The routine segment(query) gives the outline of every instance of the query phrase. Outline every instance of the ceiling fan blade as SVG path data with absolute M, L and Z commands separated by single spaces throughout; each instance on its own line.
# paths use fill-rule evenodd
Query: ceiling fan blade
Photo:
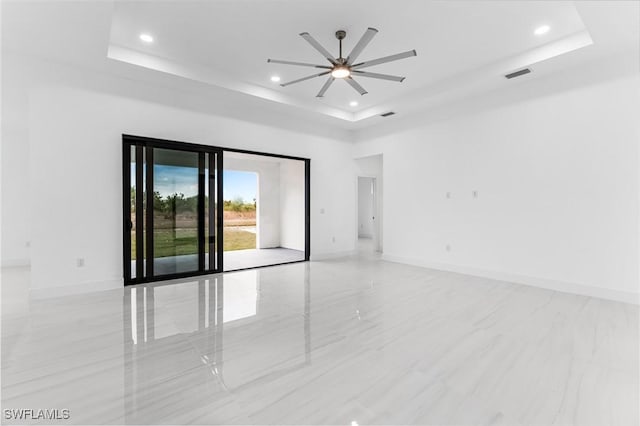
M 316 74 L 302 78 L 285 83 L 281 84 L 280 85 L 280 86 L 285 87 L 289 85 L 293 84 L 307 80 L 325 75 L 330 73 L 330 71 L 326 71 L 318 74 Z
M 354 80 L 350 77 L 343 79 L 361 95 L 364 95 L 368 93 L 365 89 Z
M 324 84 L 319 92 L 316 96 L 317 97 L 323 97 L 325 93 L 329 88 L 335 79 L 333 76 L 330 76 L 329 78 Z
M 350 53 L 347 58 L 347 64 L 352 64 L 357 58 L 372 39 L 378 32 L 378 30 L 370 27 L 365 32 L 361 38 Z
M 368 67 L 398 60 L 403 59 L 408 57 L 417 56 L 417 54 L 415 50 L 405 52 L 401 53 L 380 58 L 369 61 L 367 61 L 357 64 L 353 65 L 352 68 L 361 68 Z
M 384 74 L 375 73 L 363 71 L 356 70 L 352 70 L 352 73 L 357 76 L 387 80 L 399 82 L 403 82 L 404 78 L 406 77 L 402 77 Z
M 307 42 L 325 57 L 330 63 L 335 64 L 337 60 L 330 53 L 307 32 L 304 32 L 299 35 L 304 38 Z
M 267 63 L 272 63 L 290 65 L 303 66 L 319 68 L 327 69 L 331 69 L 333 67 L 328 66 L 313 64 L 300 62 L 296 62 L 281 60 L 267 59 Z

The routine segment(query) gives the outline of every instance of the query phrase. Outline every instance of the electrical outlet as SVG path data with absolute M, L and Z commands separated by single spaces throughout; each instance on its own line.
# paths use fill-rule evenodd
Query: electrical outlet
M 320 209 L 320 214 L 325 214 L 325 209 L 323 208 Z
M 332 242 L 335 243 L 336 241 L 336 239 L 334 235 L 332 238 Z
M 446 245 L 445 248 L 447 252 L 450 252 L 451 251 L 451 247 L 450 245 Z
M 77 267 L 84 267 L 85 263 L 85 259 L 83 258 L 77 258 L 76 263 Z
M 449 199 L 451 198 L 451 192 L 446 192 L 446 198 Z
M 26 241 L 25 243 L 25 247 L 30 248 L 31 244 L 31 243 L 30 241 Z
M 473 198 L 478 198 L 478 192 L 477 190 L 473 190 L 472 193 Z

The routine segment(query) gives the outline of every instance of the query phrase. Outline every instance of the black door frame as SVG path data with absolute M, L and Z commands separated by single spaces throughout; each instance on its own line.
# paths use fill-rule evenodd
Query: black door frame
M 162 139 L 123 134 L 123 173 L 122 177 L 123 189 L 123 255 L 124 285 L 129 285 L 220 273 L 224 271 L 223 258 L 223 188 L 224 152 L 234 152 L 303 161 L 305 166 L 305 247 L 304 260 L 254 267 L 243 269 L 250 269 L 309 261 L 310 255 L 310 159 L 306 158 L 247 150 L 206 145 Z M 198 271 L 171 274 L 155 276 L 153 272 L 153 262 L 148 262 L 144 270 L 144 254 L 136 258 L 136 278 L 131 278 L 131 230 L 133 225 L 131 221 L 131 148 L 136 147 L 136 160 L 144 154 L 147 164 L 153 164 L 153 148 L 160 148 L 178 150 L 198 153 L 199 185 L 198 212 Z M 215 241 L 204 234 L 205 210 L 204 190 L 205 180 L 204 170 L 207 165 L 210 171 L 209 176 L 212 181 L 215 176 L 211 171 L 218 170 L 215 185 L 217 197 L 209 197 L 209 223 L 216 223 Z M 153 206 L 153 168 L 147 167 L 146 191 L 147 197 L 147 206 Z M 143 171 L 141 167 L 136 167 L 136 205 L 142 205 L 143 191 L 137 190 L 143 186 Z M 143 227 L 136 227 L 136 253 L 144 253 Z M 148 231 L 146 236 L 147 258 L 153 259 L 153 235 Z M 146 229 L 153 229 L 153 209 L 147 208 Z M 204 244 L 209 244 L 209 270 L 205 270 L 205 257 Z M 142 223 L 143 215 L 142 209 L 136 208 L 136 223 Z M 209 165 L 205 164 L 205 153 L 209 153 Z M 221 207 L 217 211 L 214 207 L 216 203 Z M 210 181 L 209 190 L 213 188 Z M 218 250 L 211 250 L 216 246 Z

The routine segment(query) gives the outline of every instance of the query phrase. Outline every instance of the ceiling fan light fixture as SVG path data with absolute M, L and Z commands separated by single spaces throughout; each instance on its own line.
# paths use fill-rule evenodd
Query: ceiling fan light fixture
M 340 65 L 333 68 L 331 72 L 332 77 L 342 79 L 349 77 L 351 75 L 351 71 L 349 67 Z

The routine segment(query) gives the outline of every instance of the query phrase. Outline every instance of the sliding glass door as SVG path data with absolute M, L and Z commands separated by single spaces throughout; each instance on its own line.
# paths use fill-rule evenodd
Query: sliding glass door
M 123 134 L 123 252 L 125 285 L 309 260 L 310 248 L 310 206 L 309 189 L 310 159 L 237 150 L 133 136 Z
M 217 233 L 221 220 L 221 177 L 218 172 L 222 160 L 220 149 L 184 144 L 179 145 L 141 138 L 125 136 L 123 153 L 125 165 L 123 176 L 125 191 L 130 197 L 124 204 L 125 235 L 124 242 L 125 282 L 129 284 L 206 273 L 221 272 L 222 254 L 219 249 L 221 236 Z

